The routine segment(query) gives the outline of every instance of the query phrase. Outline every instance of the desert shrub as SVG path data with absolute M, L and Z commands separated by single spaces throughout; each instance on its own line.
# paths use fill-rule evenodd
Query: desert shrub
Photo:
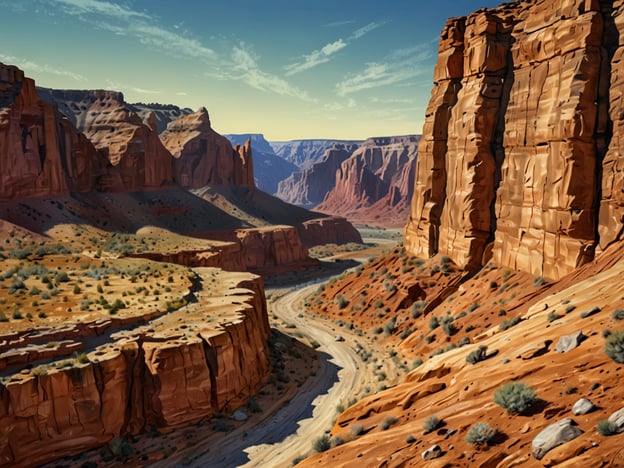
M 307 456 L 305 455 L 299 455 L 292 460 L 292 465 L 295 466 L 297 465 L 307 458 Z
M 259 413 L 263 411 L 260 405 L 256 399 L 252 398 L 250 398 L 247 402 L 246 407 L 253 413 Z
M 558 319 L 562 317 L 563 316 L 559 314 L 555 311 L 550 311 L 547 317 L 547 321 L 550 323 L 551 323 Z
M 349 303 L 349 301 L 342 295 L 338 295 L 336 298 L 336 302 L 339 309 L 343 309 L 347 307 Z
M 416 442 L 417 439 L 416 438 L 414 435 L 411 434 L 406 437 L 406 443 L 410 444 Z
M 27 290 L 26 286 L 22 280 L 18 279 L 14 279 L 9 290 L 9 294 L 13 294 L 18 291 L 21 290 Z
M 422 313 L 422 311 L 426 306 L 427 302 L 425 301 L 418 301 L 414 303 L 413 303 L 411 307 L 411 309 L 410 316 L 415 319 L 419 317 Z
M 47 314 L 45 312 L 41 311 L 38 313 L 38 317 L 44 319 L 42 318 L 47 318 Z
M 567 313 L 569 313 L 575 310 L 576 308 L 576 306 L 572 304 L 566 306 L 565 311 Z
M 623 309 L 617 308 L 619 309 L 615 309 L 612 315 L 612 318 L 615 320 L 624 320 L 624 309 Z
M 331 447 L 331 441 L 329 436 L 327 435 L 322 435 L 314 440 L 312 444 L 313 449 L 317 452 L 319 453 L 324 452 L 330 449 Z
M 9 320 L 9 318 L 4 314 L 5 313 L 0 311 L 0 322 L 8 322 Z
M 595 314 L 601 311 L 601 308 L 596 306 L 589 310 L 582 312 L 580 315 L 581 318 L 586 318 Z
M 604 350 L 608 357 L 612 359 L 618 363 L 624 363 L 624 329 L 619 331 L 613 332 L 606 338 Z
M 67 272 L 63 271 L 59 271 L 55 276 L 55 278 L 56 282 L 60 283 L 67 282 L 70 280 L 68 275 Z
M 20 311 L 14 311 L 12 314 L 12 318 L 18 320 L 23 318 L 23 317 Z
M 458 330 L 457 329 L 453 323 L 454 320 L 452 316 L 448 315 L 447 315 L 440 320 L 441 327 L 444 332 L 447 336 L 451 336 L 455 334 Z
M 503 331 L 508 329 L 516 325 L 521 321 L 520 317 L 517 316 L 512 319 L 507 319 L 503 320 L 499 326 L 499 330 Z
M 535 277 L 533 281 L 533 285 L 536 289 L 537 288 L 541 286 L 547 282 L 545 278 L 541 276 L 537 276 L 539 277 Z
M 17 248 L 15 249 L 10 251 L 9 253 L 12 258 L 18 259 L 22 260 L 27 258 L 31 253 L 31 251 L 27 249 L 21 248 Z
M 344 438 L 339 435 L 333 436 L 330 440 L 331 447 L 335 447 L 344 444 L 345 441 Z
M 409 337 L 413 332 L 409 327 L 405 329 L 399 335 L 401 339 L 405 339 Z
M 503 408 L 507 410 L 509 414 L 521 414 L 538 401 L 535 391 L 522 382 L 511 382 L 504 385 L 497 390 L 494 395 L 494 402 Z
M 82 291 L 79 285 L 75 285 L 73 289 L 73 294 L 80 294 Z
M 384 324 L 383 328 L 385 336 L 389 336 L 390 335 L 394 332 L 396 324 L 396 318 L 392 317 Z
M 414 369 L 418 367 L 423 364 L 423 359 L 419 357 L 416 357 L 412 362 L 412 369 Z
M 387 292 L 393 292 L 397 289 L 394 283 L 390 281 L 385 281 L 384 283 L 384 287 Z
M 470 338 L 466 336 L 464 336 L 459 340 L 458 345 L 460 347 L 465 346 L 469 344 L 470 344 Z
M 384 431 L 388 429 L 399 420 L 395 417 L 393 416 L 389 416 L 384 419 L 380 425 L 380 430 Z
M 493 428 L 486 423 L 478 422 L 472 427 L 468 433 L 465 438 L 466 442 L 472 445 L 481 445 L 490 443 L 497 435 L 497 430 Z
M 467 362 L 473 365 L 485 359 L 487 352 L 487 346 L 484 345 L 480 345 L 477 349 L 470 352 L 466 357 L 466 362 Z
M 617 424 L 607 419 L 602 419 L 604 420 L 599 421 L 596 428 L 599 433 L 604 436 L 608 436 L 616 434 L 618 430 Z
M 435 430 L 440 427 L 443 421 L 433 414 L 432 416 L 430 416 L 424 421 L 423 426 L 424 434 L 427 434 Z
M 433 315 L 430 319 L 429 324 L 429 329 L 432 330 L 436 329 L 440 324 L 438 317 L 434 316 Z
M 120 299 L 116 299 L 110 307 L 109 310 L 109 314 L 113 315 L 114 314 L 118 311 L 122 309 L 126 308 L 126 304 L 121 300 Z
M 350 434 L 353 438 L 357 437 L 363 434 L 364 430 L 364 429 L 363 425 L 359 424 L 354 424 L 352 425 L 351 425 L 349 430 Z

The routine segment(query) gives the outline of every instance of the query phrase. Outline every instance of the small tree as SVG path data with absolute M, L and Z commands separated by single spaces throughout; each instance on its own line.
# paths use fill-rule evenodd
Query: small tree
M 494 402 L 507 410 L 509 414 L 521 414 L 533 405 L 537 401 L 536 392 L 531 388 L 522 382 L 511 382 L 504 385 L 495 392 L 494 398 Z

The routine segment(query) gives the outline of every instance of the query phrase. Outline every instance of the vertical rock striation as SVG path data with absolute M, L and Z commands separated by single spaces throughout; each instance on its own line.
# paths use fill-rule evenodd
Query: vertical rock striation
M 618 37 L 624 25 L 621 1 L 569 0 L 554 3 L 534 0 L 507 4 L 491 10 L 480 10 L 465 18 L 450 19 L 442 32 L 432 94 L 427 112 L 419 154 L 410 219 L 405 232 L 405 245 L 415 255 L 447 254 L 460 266 L 475 270 L 491 257 L 501 265 L 556 279 L 593 258 L 595 245 L 606 246 L 622 235 L 624 203 L 619 145 L 621 67 Z
M 174 177 L 178 184 L 187 188 L 197 188 L 207 185 L 245 185 L 254 186 L 253 169 L 251 154 L 251 147 L 249 139 L 244 145 L 237 145 L 233 148 L 228 139 L 215 132 L 211 127 L 209 116 L 206 108 L 200 108 L 197 112 L 183 116 L 169 124 L 166 130 L 162 133 L 161 137 L 164 144 L 174 157 Z
M 25 77 L 23 72 L 16 67 L 0 64 L 0 198 L 12 198 L 41 196 L 66 193 L 70 191 L 84 191 L 92 189 L 99 164 L 95 149 L 85 136 L 77 132 L 70 121 L 57 112 L 55 107 L 41 100 L 37 94 L 33 80 Z

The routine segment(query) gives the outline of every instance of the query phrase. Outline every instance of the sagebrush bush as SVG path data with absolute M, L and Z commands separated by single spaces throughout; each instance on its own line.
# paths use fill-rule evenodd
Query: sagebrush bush
M 615 309 L 612 315 L 612 318 L 615 320 L 624 320 L 624 309 L 618 308 L 619 309 Z
M 487 346 L 481 344 L 477 349 L 470 352 L 466 357 L 466 362 L 467 362 L 473 365 L 485 359 L 487 354 Z
M 329 450 L 331 447 L 331 441 L 329 436 L 327 435 L 322 435 L 314 440 L 312 445 L 314 450 L 320 453 Z
M 597 431 L 604 436 L 609 436 L 617 433 L 618 429 L 616 423 L 612 422 L 607 419 L 602 419 L 604 420 L 599 421 L 596 427 Z
M 349 431 L 352 438 L 355 438 L 363 434 L 364 430 L 364 426 L 360 424 L 353 424 L 355 425 L 351 425 Z
M 437 417 L 438 416 L 432 415 L 425 420 L 423 424 L 424 433 L 427 434 L 433 431 L 442 425 L 442 420 Z
M 604 350 L 608 357 L 612 359 L 618 363 L 624 363 L 624 330 L 614 332 L 610 333 L 605 342 L 605 346 Z
M 498 432 L 493 428 L 486 423 L 478 422 L 472 427 L 468 433 L 465 438 L 466 442 L 472 445 L 481 445 L 490 443 L 496 436 Z
M 388 429 L 399 420 L 395 417 L 393 416 L 389 416 L 384 419 L 380 425 L 380 430 L 384 431 Z
M 508 411 L 509 414 L 521 414 L 532 406 L 538 400 L 535 391 L 522 382 L 511 382 L 504 385 L 495 392 L 494 397 L 494 402 Z

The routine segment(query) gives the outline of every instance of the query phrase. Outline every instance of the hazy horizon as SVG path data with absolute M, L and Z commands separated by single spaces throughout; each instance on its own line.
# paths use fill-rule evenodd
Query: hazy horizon
M 214 4 L 192 0 L 181 5 L 163 1 L 63 0 L 0 0 L 4 13 L 0 18 L 0 36 L 4 45 L 0 52 L 0 62 L 20 67 L 38 86 L 61 89 L 109 89 L 123 92 L 127 102 L 154 102 L 192 108 L 207 107 L 214 128 L 222 134 L 262 133 L 269 142 L 308 139 L 363 140 L 373 136 L 420 134 L 430 92 L 440 30 L 448 17 L 461 16 L 482 7 L 498 6 L 501 0 L 441 0 L 433 4 L 401 0 L 379 3 L 344 0 L 340 2 L 274 0 L 267 2 L 236 0 Z

